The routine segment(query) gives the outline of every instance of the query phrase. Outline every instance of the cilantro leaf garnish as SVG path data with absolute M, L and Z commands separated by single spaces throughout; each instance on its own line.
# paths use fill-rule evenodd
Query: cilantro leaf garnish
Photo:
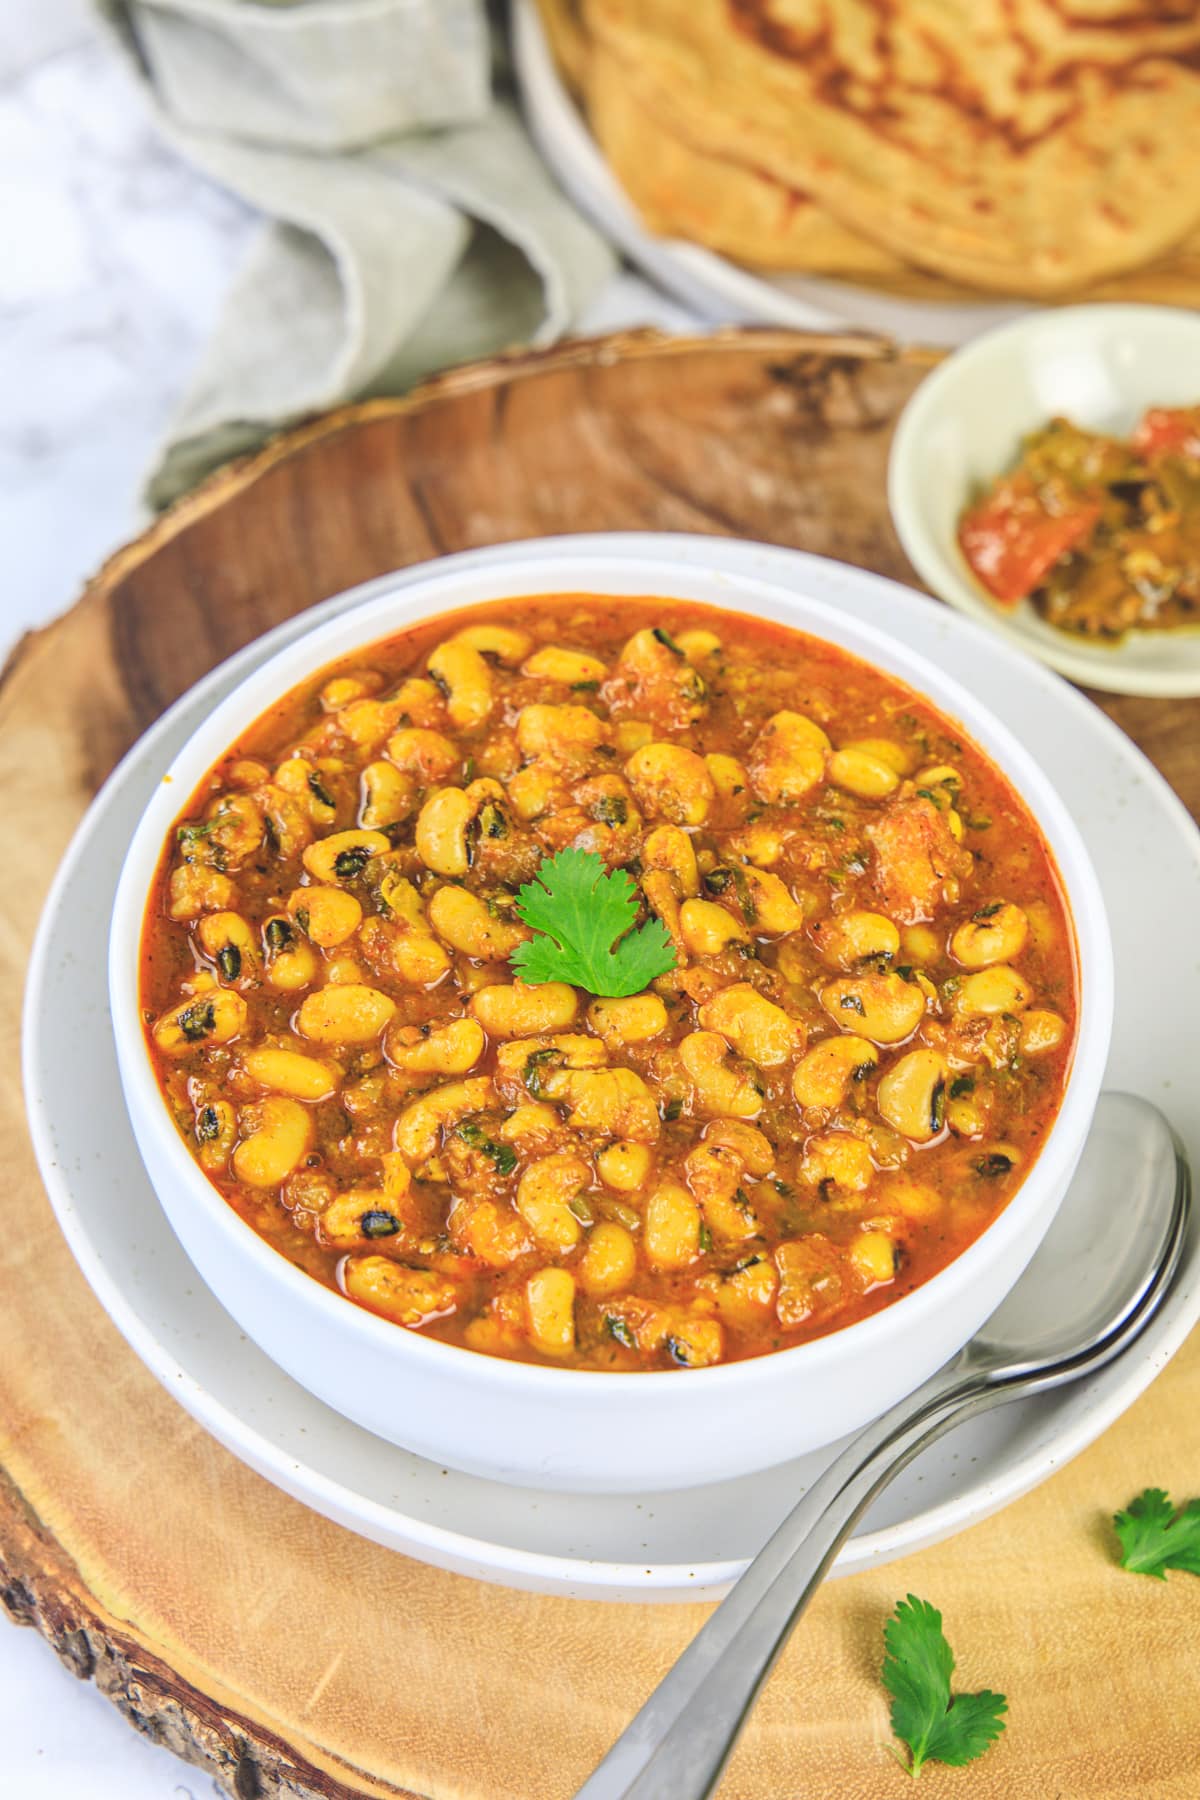
M 951 1695 L 950 1681 L 955 1665 L 953 1653 L 942 1631 L 942 1616 L 931 1604 L 909 1594 L 885 1625 L 884 1685 L 892 1696 L 891 1728 L 909 1747 L 912 1762 L 902 1765 L 915 1777 L 925 1761 L 937 1760 L 958 1767 L 982 1755 L 1004 1730 L 1005 1696 L 985 1690 L 975 1695 Z
M 675 954 L 663 922 L 654 917 L 635 930 L 638 892 L 630 875 L 622 869 L 607 870 L 602 859 L 592 852 L 569 848 L 543 861 L 533 881 L 520 888 L 515 911 L 539 935 L 517 947 L 510 962 L 525 983 L 567 982 L 602 997 L 622 997 L 641 991 L 651 981 L 675 967 Z
M 1194 1499 L 1177 1511 L 1164 1490 L 1148 1488 L 1114 1517 L 1114 1526 L 1121 1544 L 1121 1567 L 1165 1581 L 1168 1568 L 1200 1575 L 1200 1499 Z

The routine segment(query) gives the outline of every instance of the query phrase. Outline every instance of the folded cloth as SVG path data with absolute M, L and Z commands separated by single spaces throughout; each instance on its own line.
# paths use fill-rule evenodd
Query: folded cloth
M 562 333 L 614 268 L 613 253 L 569 204 L 540 163 L 509 102 L 494 100 L 484 0 L 97 0 L 141 77 L 161 131 L 181 154 L 268 216 L 231 292 L 146 487 L 151 504 L 164 505 L 214 467 L 299 418 L 367 394 L 399 392 L 440 367 L 523 343 L 546 343 Z

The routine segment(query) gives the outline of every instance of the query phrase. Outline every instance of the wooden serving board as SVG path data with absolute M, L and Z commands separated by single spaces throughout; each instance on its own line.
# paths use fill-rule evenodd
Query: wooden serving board
M 621 528 L 723 532 L 803 547 L 912 580 L 886 514 L 885 463 L 893 421 L 932 359 L 872 342 L 769 331 L 684 341 L 637 333 L 457 370 L 401 401 L 373 402 L 318 421 L 217 475 L 108 563 L 69 615 L 19 645 L 0 684 L 0 979 L 10 1000 L 0 1021 L 0 1133 L 7 1227 L 0 1236 L 0 1596 L 13 1620 L 38 1627 L 77 1676 L 94 1679 L 137 1727 L 213 1772 L 234 1796 L 417 1796 L 424 1800 L 566 1800 L 706 1616 L 701 1605 L 652 1608 L 530 1597 L 436 1571 L 357 1539 L 279 1493 L 206 1436 L 157 1385 L 117 1335 L 73 1264 L 41 1190 L 21 1111 L 15 1006 L 37 914 L 55 866 L 92 793 L 131 740 L 212 664 L 281 619 L 361 580 L 444 551 L 555 532 Z M 1200 1333 L 1147 1395 L 1086 1453 L 1035 1493 L 944 1545 L 825 1587 L 770 1683 L 722 1788 L 723 1800 L 871 1800 L 908 1791 L 890 1756 L 886 1701 L 878 1679 L 883 1619 L 910 1588 L 944 1609 L 964 1688 L 991 1684 L 1008 1692 L 1011 1724 L 999 1746 L 967 1770 L 930 1768 L 921 1787 L 970 1800 L 1192 1800 L 1200 1790 L 1200 1583 L 1180 1574 L 1159 1585 L 1116 1569 L 1106 1516 L 1149 1482 L 1184 1498 L 1200 1491 Z M 1200 702 L 1100 701 L 1154 758 L 1194 812 L 1200 805 Z

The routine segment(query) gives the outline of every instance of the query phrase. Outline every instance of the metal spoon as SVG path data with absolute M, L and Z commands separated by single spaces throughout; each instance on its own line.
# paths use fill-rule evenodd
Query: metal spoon
M 576 1800 L 703 1800 L 713 1793 L 762 1684 L 845 1538 L 865 1508 L 912 1458 L 953 1426 L 996 1405 L 1069 1382 L 1103 1367 L 1137 1338 L 1169 1288 L 1181 1252 L 1190 1206 L 1190 1175 L 1182 1147 L 1158 1109 L 1128 1094 L 1103 1095 L 1077 1173 L 1047 1236 L 1011 1293 L 959 1356 L 850 1443 L 797 1504 L 576 1795 Z

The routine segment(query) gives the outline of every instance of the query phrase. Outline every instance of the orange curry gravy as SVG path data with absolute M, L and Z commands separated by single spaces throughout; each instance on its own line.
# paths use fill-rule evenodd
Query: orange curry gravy
M 283 698 L 214 766 L 166 845 L 145 922 L 141 1005 L 165 1098 L 194 1157 L 230 1205 L 284 1257 L 353 1301 L 414 1330 L 487 1353 L 605 1371 L 700 1366 L 779 1350 L 858 1320 L 925 1281 L 975 1240 L 1020 1185 L 1054 1120 L 1070 1063 L 1077 1011 L 1073 934 L 1050 854 L 1027 808 L 983 753 L 915 692 L 851 656 L 787 628 L 671 599 L 570 595 L 485 606 L 423 624 L 323 671 Z M 643 909 L 668 926 L 678 965 L 642 995 L 603 1001 L 563 984 L 516 986 L 507 958 L 525 936 L 513 902 L 547 856 L 572 845 L 630 871 Z

